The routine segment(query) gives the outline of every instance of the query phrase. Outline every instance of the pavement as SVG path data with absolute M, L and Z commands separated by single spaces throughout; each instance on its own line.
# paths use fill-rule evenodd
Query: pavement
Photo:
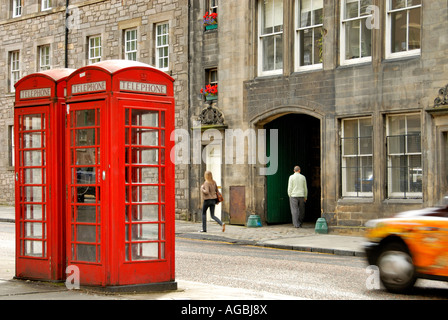
M 175 279 L 179 288 L 175 291 L 166 292 L 109 294 L 92 289 L 68 290 L 63 283 L 51 283 L 35 281 L 27 281 L 14 279 L 15 262 L 14 253 L 4 253 L 5 242 L 14 243 L 16 239 L 0 239 L 0 300 L 208 300 L 211 296 L 215 300 L 288 300 L 296 298 L 263 292 L 216 286 L 207 284 L 185 281 Z M 366 257 L 362 247 L 365 240 L 362 236 L 331 234 L 316 234 L 313 224 L 307 223 L 301 228 L 297 229 L 290 225 L 271 225 L 259 227 L 251 227 L 231 225 L 226 225 L 225 233 L 216 222 L 207 222 L 207 233 L 198 233 L 203 224 L 176 220 L 176 239 L 191 239 L 199 241 L 214 241 L 284 250 L 289 250 L 343 256 L 351 256 Z M 15 212 L 14 207 L 0 206 L 0 222 L 15 223 Z

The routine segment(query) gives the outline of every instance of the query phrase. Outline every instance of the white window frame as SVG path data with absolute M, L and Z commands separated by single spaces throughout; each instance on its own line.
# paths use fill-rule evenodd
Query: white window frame
M 365 57 L 361 57 L 362 47 L 362 27 L 359 31 L 360 33 L 359 37 L 360 41 L 359 46 L 360 51 L 359 54 L 360 58 L 346 59 L 346 46 L 347 42 L 346 35 L 346 23 L 354 21 L 361 21 L 365 19 L 373 19 L 373 13 L 366 15 L 361 15 L 361 5 L 360 0 L 358 0 L 358 17 L 352 18 L 346 18 L 346 4 L 347 0 L 341 0 L 341 22 L 340 45 L 340 57 L 341 65 L 347 65 L 363 63 L 367 63 L 372 61 L 372 51 L 370 56 Z M 371 41 L 374 40 L 372 36 Z M 372 6 L 373 4 L 373 0 L 372 1 Z
M 359 118 L 354 118 L 346 119 L 342 120 L 341 147 L 341 166 L 342 186 L 342 196 L 349 198 L 373 198 L 373 182 L 374 184 L 373 165 L 374 160 L 373 153 L 373 131 L 371 137 L 362 136 L 360 130 L 360 121 L 364 120 L 368 120 L 373 121 L 372 117 L 363 117 Z M 346 171 L 342 170 L 343 168 L 347 169 L 347 163 L 348 159 L 352 159 L 355 158 L 360 158 L 364 159 L 371 158 L 372 164 L 372 191 L 368 192 L 358 191 L 347 191 L 348 181 Z M 345 137 L 345 123 L 348 121 L 357 121 L 357 137 Z M 356 139 L 357 147 L 357 154 L 345 155 L 345 144 L 348 139 Z M 371 138 L 372 154 L 362 154 L 361 152 L 362 148 L 361 147 L 362 140 L 367 138 Z M 358 183 L 362 183 L 362 178 L 363 174 L 362 169 L 366 167 L 362 166 L 358 168 L 360 168 L 361 172 Z
M 15 92 L 15 86 L 14 86 L 20 79 L 20 51 L 11 51 L 9 55 L 10 63 L 10 91 L 11 93 Z
M 386 0 L 386 59 L 390 59 L 421 55 L 421 48 L 419 49 L 409 50 L 409 12 L 410 10 L 423 7 L 423 0 L 422 4 L 408 7 L 406 4 L 406 7 L 401 9 L 392 10 L 391 1 L 393 0 Z M 407 37 L 406 42 L 407 50 L 405 51 L 393 53 L 392 50 L 392 14 L 400 11 L 406 12 L 407 16 Z M 422 38 L 422 33 L 420 28 L 420 46 L 423 43 Z M 420 18 L 422 24 L 422 15 Z M 403 0 L 407 3 L 408 0 Z
M 309 65 L 301 65 L 300 61 L 301 61 L 302 48 L 301 47 L 301 38 L 300 33 L 309 30 L 313 32 L 313 53 L 314 51 L 314 29 L 319 28 L 323 28 L 323 24 L 313 24 L 309 26 L 305 27 L 300 27 L 301 15 L 301 4 L 300 0 L 296 0 L 295 6 L 296 10 L 295 23 L 295 57 L 296 55 L 295 64 L 295 70 L 296 72 L 312 70 L 323 69 L 323 62 L 320 62 Z M 313 0 L 311 0 L 312 4 L 311 4 L 313 9 Z
M 423 181 L 423 153 L 421 149 L 420 152 L 408 152 L 408 139 L 409 135 L 408 126 L 408 117 L 413 117 L 420 116 L 420 126 L 422 126 L 421 115 L 417 113 L 412 113 L 410 114 L 405 114 L 391 115 L 387 116 L 386 121 L 386 139 L 388 143 L 386 152 L 387 160 L 387 174 L 388 196 L 391 199 L 423 199 L 423 187 L 421 192 L 393 192 L 392 187 L 392 180 L 393 176 L 392 169 L 392 157 L 397 156 L 404 156 L 408 157 L 408 165 L 409 163 L 409 156 L 421 156 L 421 178 Z M 401 153 L 390 153 L 390 143 L 389 137 L 394 137 L 391 136 L 390 119 L 394 117 L 400 117 L 405 118 L 405 131 L 403 135 L 405 138 L 405 150 Z M 421 141 L 420 147 L 422 150 L 422 139 Z M 420 129 L 420 135 L 422 135 L 422 130 Z
M 162 22 L 164 23 L 160 23 L 156 24 L 156 67 L 161 70 L 164 71 L 168 71 L 169 69 L 170 59 L 169 60 L 170 50 L 169 48 L 170 44 L 170 36 L 169 34 L 170 30 L 169 23 L 167 22 Z M 164 27 L 162 26 L 166 26 L 166 33 L 159 33 L 159 27 Z M 165 36 L 166 38 L 166 43 L 160 43 L 159 40 L 163 40 L 164 38 Z M 166 66 L 164 65 L 161 66 L 161 60 L 165 61 L 166 59 Z M 161 51 L 164 51 L 167 50 L 166 55 L 165 52 L 161 55 Z
M 88 37 L 88 63 L 89 65 L 94 63 L 99 62 L 102 60 L 102 39 L 101 35 L 97 35 L 93 36 Z M 95 40 L 99 39 L 99 45 Z
M 14 125 L 10 125 L 8 126 L 9 144 L 9 165 L 12 167 L 16 166 L 15 165 L 15 149 L 14 130 Z
M 263 39 L 269 37 L 276 37 L 280 34 L 282 37 L 282 44 L 284 39 L 283 35 L 284 31 L 284 20 L 282 26 L 281 31 L 275 32 L 275 30 L 271 33 L 263 34 L 262 29 L 262 13 L 263 15 L 262 9 L 263 7 L 261 3 L 264 0 L 258 0 L 258 22 L 259 20 L 258 27 L 258 75 L 263 76 L 278 75 L 283 73 L 284 59 L 284 53 L 282 47 L 282 67 L 273 70 L 263 71 Z M 283 0 L 273 0 L 273 7 L 275 7 L 275 1 L 282 2 L 282 9 L 284 9 Z M 276 58 L 276 54 L 274 57 L 274 65 Z M 273 9 L 273 15 L 275 14 L 275 10 Z
M 218 7 L 218 0 L 208 0 L 209 12 L 210 13 L 217 13 Z
M 12 0 L 12 17 L 14 18 L 21 17 L 22 13 L 22 0 Z
M 43 71 L 51 69 L 51 58 L 50 53 L 51 55 L 50 46 L 51 45 L 43 45 L 38 47 L 39 67 L 39 71 Z
M 125 60 L 137 61 L 138 59 L 138 32 L 137 28 L 131 28 L 133 29 L 128 29 L 124 30 L 124 52 Z
M 42 0 L 41 5 L 41 11 L 51 10 L 52 8 L 52 0 Z

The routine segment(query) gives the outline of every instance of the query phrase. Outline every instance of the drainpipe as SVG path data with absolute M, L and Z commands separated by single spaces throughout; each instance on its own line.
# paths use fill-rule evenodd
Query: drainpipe
M 187 128 L 188 132 L 191 133 L 191 115 L 192 117 L 191 110 L 192 102 L 191 91 L 192 93 L 191 87 L 192 83 L 191 66 L 192 61 L 191 60 L 191 39 L 192 39 L 190 34 L 191 30 L 191 25 L 192 5 L 191 0 L 188 0 L 188 13 L 187 24 L 188 22 L 187 31 L 188 32 L 187 39 L 187 71 L 188 69 L 187 92 L 188 99 Z M 191 208 L 191 194 L 190 190 L 191 182 L 191 173 L 192 171 L 190 167 L 188 169 L 188 192 L 190 193 L 187 197 L 187 212 L 189 212 Z M 192 145 L 190 140 L 190 146 Z M 188 164 L 189 167 L 192 164 Z
M 65 68 L 68 68 L 68 38 L 69 30 L 68 26 L 69 10 L 69 0 L 66 0 L 66 4 L 65 21 Z

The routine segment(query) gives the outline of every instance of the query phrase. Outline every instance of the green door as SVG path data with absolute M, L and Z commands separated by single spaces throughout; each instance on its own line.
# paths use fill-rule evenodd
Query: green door
M 310 221 L 315 222 L 320 216 L 320 203 L 321 199 L 320 178 L 320 120 L 306 115 L 290 114 L 277 119 L 264 126 L 268 133 L 267 146 L 268 156 L 271 150 L 270 141 L 270 130 L 278 130 L 278 170 L 276 174 L 267 177 L 267 223 L 274 224 L 291 223 L 291 215 L 287 190 L 289 176 L 293 174 L 294 166 L 299 165 L 301 168 L 301 172 L 307 179 L 307 183 L 309 195 L 306 207 L 306 214 L 305 221 Z

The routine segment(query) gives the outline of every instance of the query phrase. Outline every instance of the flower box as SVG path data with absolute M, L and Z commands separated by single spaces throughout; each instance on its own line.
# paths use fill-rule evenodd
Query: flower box
M 216 100 L 218 99 L 218 95 L 207 95 L 206 98 L 207 101 L 211 101 Z
M 206 13 L 203 17 L 203 25 L 204 25 L 206 30 L 209 30 L 216 29 L 218 25 L 217 18 L 217 13 L 210 13 L 210 15 L 207 11 Z
M 206 25 L 205 28 L 207 30 L 211 30 L 216 29 L 218 28 L 218 24 L 213 24 L 215 25 Z
M 205 96 L 205 97 L 207 101 L 216 100 L 218 99 L 218 85 L 212 85 L 208 84 L 210 85 L 206 85 L 206 87 L 201 89 L 200 93 Z

